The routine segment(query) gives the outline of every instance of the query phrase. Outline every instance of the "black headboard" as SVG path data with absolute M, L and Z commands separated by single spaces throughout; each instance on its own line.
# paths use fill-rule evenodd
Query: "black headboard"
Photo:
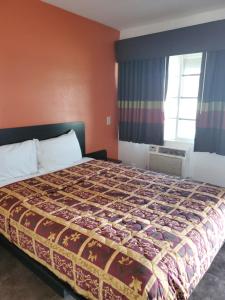
M 27 127 L 10 128 L 4 129 L 0 129 L 0 146 L 8 144 L 17 143 L 27 140 L 33 139 L 35 138 L 41 140 L 52 138 L 66 133 L 72 129 L 75 131 L 80 144 L 81 149 L 83 156 L 85 153 L 85 127 L 83 122 L 70 122 L 68 123 L 64 123 L 44 125 L 31 126 Z

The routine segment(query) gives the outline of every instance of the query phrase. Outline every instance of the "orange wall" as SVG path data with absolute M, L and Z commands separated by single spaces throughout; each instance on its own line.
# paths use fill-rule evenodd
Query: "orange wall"
M 86 125 L 86 140 L 87 152 L 105 148 L 108 149 L 109 155 L 116 158 L 118 153 L 117 128 L 117 109 L 116 98 L 115 75 L 114 43 L 119 37 L 119 32 L 113 29 L 79 16 L 67 12 L 44 3 L 38 0 L 5 0 L 0 2 L 0 128 L 15 127 L 30 125 L 54 123 L 72 121 L 84 121 Z M 106 119 L 108 115 L 112 116 L 112 126 L 106 126 Z

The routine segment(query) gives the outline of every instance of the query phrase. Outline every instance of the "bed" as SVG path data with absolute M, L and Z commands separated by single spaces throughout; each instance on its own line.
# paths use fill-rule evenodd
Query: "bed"
M 86 160 L 78 165 L 7 185 L 0 188 L 0 234 L 17 249 L 48 270 L 77 293 L 88 299 L 132 299 L 159 299 L 163 300 L 187 299 L 207 270 L 225 240 L 225 189 L 200 182 L 194 182 L 127 166 L 99 160 Z

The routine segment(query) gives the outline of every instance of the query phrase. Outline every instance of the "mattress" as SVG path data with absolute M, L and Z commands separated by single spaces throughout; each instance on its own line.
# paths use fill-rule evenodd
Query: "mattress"
M 34 259 L 45 266 L 74 289 L 78 293 L 89 299 L 166 299 L 187 299 L 209 267 L 213 259 L 223 244 L 225 237 L 225 189 L 199 182 L 193 182 L 127 166 L 100 161 L 92 160 L 82 164 L 8 185 L 0 188 L 0 233 Z

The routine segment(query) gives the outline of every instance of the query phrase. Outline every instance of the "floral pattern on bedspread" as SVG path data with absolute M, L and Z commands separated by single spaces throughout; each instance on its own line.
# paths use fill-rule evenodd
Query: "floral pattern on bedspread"
M 204 274 L 223 243 L 225 238 L 225 189 L 199 182 L 193 182 L 127 166 L 94 160 L 73 167 L 6 186 L 0 189 L 0 232 L 30 256 L 48 268 L 60 278 L 70 284 L 75 291 L 90 299 L 118 300 L 133 299 L 158 299 L 162 300 L 187 299 Z

